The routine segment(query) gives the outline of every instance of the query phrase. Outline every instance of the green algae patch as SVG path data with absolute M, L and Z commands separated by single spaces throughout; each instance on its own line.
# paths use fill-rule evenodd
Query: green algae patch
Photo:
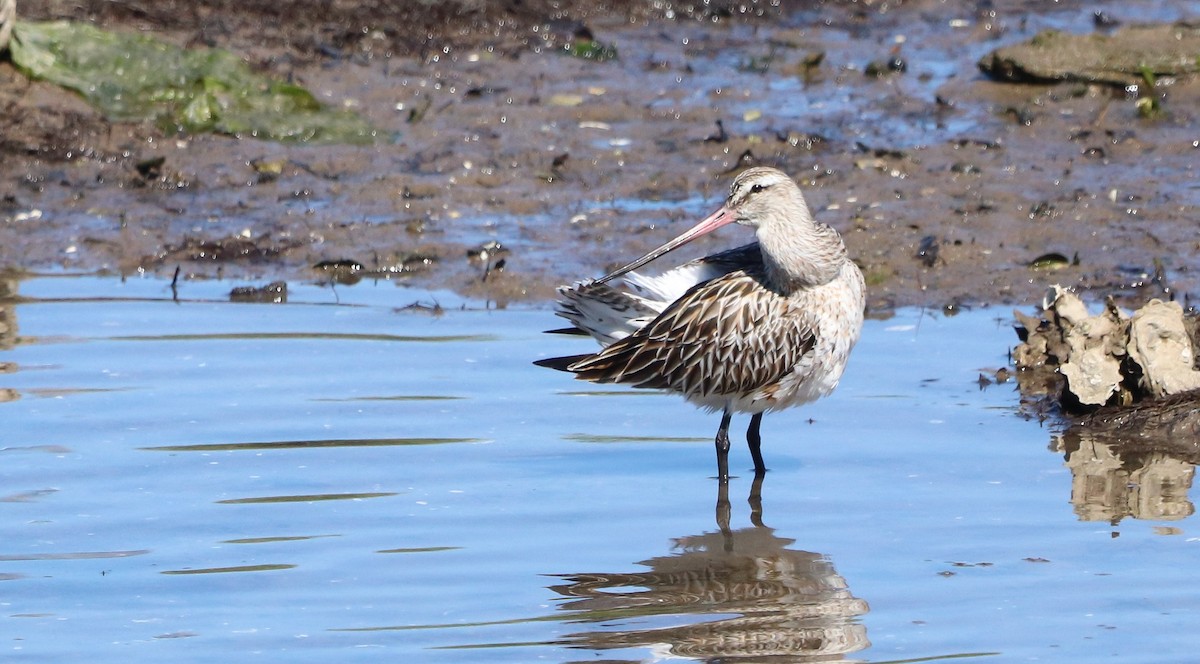
M 591 39 L 579 39 L 565 46 L 565 53 L 572 57 L 599 62 L 604 62 L 618 59 L 618 52 L 614 45 Z
M 184 49 L 149 36 L 105 31 L 82 22 L 18 22 L 10 48 L 13 63 L 29 76 L 74 90 L 113 121 L 155 120 L 166 132 L 209 132 L 287 142 L 368 143 L 374 140 L 375 132 L 363 119 L 349 111 L 327 109 L 306 88 L 255 74 L 239 56 L 221 49 Z

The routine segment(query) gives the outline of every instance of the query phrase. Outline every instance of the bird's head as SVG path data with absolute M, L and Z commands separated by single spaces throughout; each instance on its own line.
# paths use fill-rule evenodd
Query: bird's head
M 811 223 L 811 215 L 799 188 L 787 174 L 777 169 L 765 167 L 755 167 L 742 172 L 732 183 L 730 194 L 724 206 L 733 216 L 736 223 L 757 228 L 770 223 L 803 220 Z

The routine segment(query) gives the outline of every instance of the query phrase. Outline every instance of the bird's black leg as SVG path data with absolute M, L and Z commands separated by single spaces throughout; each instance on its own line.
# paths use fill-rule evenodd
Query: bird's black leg
M 718 478 L 720 482 L 727 482 L 729 478 L 728 465 L 728 455 L 730 448 L 730 442 L 728 431 L 731 418 L 731 413 L 726 409 L 723 414 L 720 426 L 715 440 L 718 468 Z
M 756 475 L 760 475 L 767 470 L 763 460 L 760 448 L 761 446 L 760 426 L 763 414 L 761 413 L 755 413 L 752 417 L 747 433 L 747 440 L 750 452 L 754 463 L 754 467 Z

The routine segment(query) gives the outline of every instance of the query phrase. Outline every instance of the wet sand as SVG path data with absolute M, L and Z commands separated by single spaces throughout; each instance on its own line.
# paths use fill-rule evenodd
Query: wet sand
M 1026 85 L 989 81 L 974 64 L 990 50 L 1053 28 L 1085 33 L 1097 29 L 1093 10 L 1124 22 L 1186 19 L 1187 2 L 1162 2 L 1150 12 L 1116 3 L 1057 3 L 1053 13 L 1036 13 L 1037 2 L 1004 2 L 954 6 L 928 2 L 803 4 L 799 9 L 665 14 L 642 3 L 568 4 L 556 14 L 531 3 L 512 9 L 452 5 L 441 17 L 408 8 L 364 18 L 352 4 L 276 18 L 272 4 L 171 10 L 176 3 L 52 3 L 21 7 L 25 19 L 92 18 L 110 30 L 147 30 L 179 44 L 220 46 L 240 53 L 264 72 L 304 84 L 326 103 L 354 107 L 381 130 L 375 146 L 284 145 L 230 137 L 166 135 L 152 124 L 111 124 L 69 92 L 28 80 L 5 61 L 0 73 L 0 269 L 160 274 L 261 284 L 275 279 L 390 278 L 504 302 L 549 300 L 557 283 L 598 274 L 655 246 L 719 204 L 733 172 L 749 164 L 778 166 L 800 180 L 819 219 L 837 227 L 869 280 L 871 311 L 883 315 L 896 306 L 954 307 L 1037 302 L 1051 283 L 1077 286 L 1094 297 L 1115 294 L 1133 301 L 1198 292 L 1195 272 L 1200 85 L 1188 79 L 1159 81 L 1160 117 L 1145 120 L 1127 91 L 1103 84 Z M 558 53 L 584 30 L 617 49 L 618 59 L 598 63 Z M 697 242 L 692 255 L 740 243 L 750 237 L 743 228 Z

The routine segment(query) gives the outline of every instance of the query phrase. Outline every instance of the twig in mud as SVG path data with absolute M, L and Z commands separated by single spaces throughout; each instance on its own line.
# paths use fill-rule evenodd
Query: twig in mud
M 444 308 L 435 300 L 430 304 L 419 301 L 415 301 L 407 305 L 395 309 L 396 313 L 403 312 L 423 313 L 434 316 L 440 316 L 444 314 Z

